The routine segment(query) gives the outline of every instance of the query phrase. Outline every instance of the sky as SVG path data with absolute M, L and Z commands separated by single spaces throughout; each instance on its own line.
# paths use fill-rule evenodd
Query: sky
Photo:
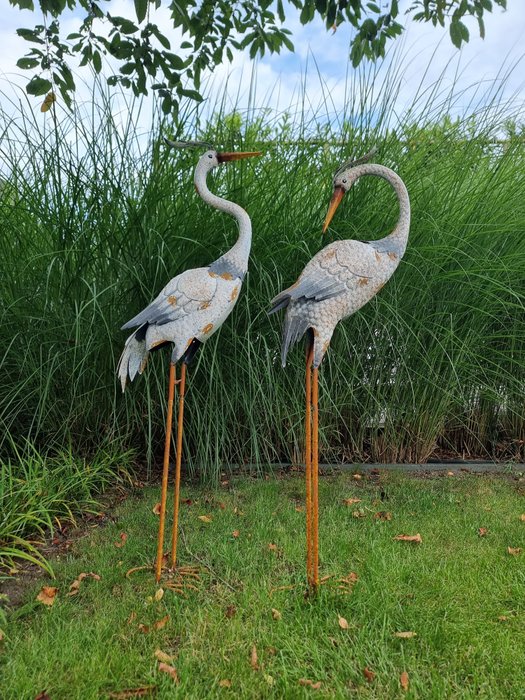
M 386 59 L 377 65 L 376 93 L 381 91 L 390 65 L 396 60 L 396 74 L 400 81 L 393 110 L 400 113 L 413 103 L 415 95 L 422 92 L 422 85 L 432 85 L 441 76 L 443 90 L 454 84 L 457 97 L 453 107 L 461 115 L 471 108 L 472 95 L 477 92 L 478 98 L 514 65 L 502 88 L 504 99 L 512 99 L 514 106 L 525 103 L 524 53 L 525 7 L 523 0 L 508 0 L 508 11 L 497 8 L 486 17 L 486 39 L 480 39 L 475 20 L 467 21 L 471 36 L 470 42 L 460 51 L 454 48 L 446 30 L 408 21 L 403 38 L 394 41 Z M 291 30 L 296 53 L 284 52 L 280 55 L 267 55 L 253 64 L 245 53 L 237 53 L 232 64 L 226 63 L 218 67 L 210 81 L 209 100 L 211 106 L 225 94 L 227 107 L 244 110 L 248 105 L 270 109 L 274 115 L 306 109 L 315 115 L 337 120 L 352 97 L 350 93 L 358 75 L 348 64 L 348 48 L 351 36 L 351 27 L 342 24 L 335 33 L 327 32 L 320 20 L 303 27 L 294 8 L 289 5 L 287 25 Z M 40 20 L 38 14 L 13 8 L 4 1 L 0 34 L 0 89 L 4 95 L 16 97 L 20 94 L 16 86 L 23 86 L 28 73 L 17 68 L 16 62 L 31 46 L 16 36 L 16 27 L 31 27 Z M 133 0 L 113 0 L 108 4 L 113 14 L 134 18 Z M 170 17 L 164 7 L 158 14 L 156 20 L 176 47 L 181 37 L 174 31 L 168 31 Z M 64 34 L 76 29 L 74 16 L 63 20 Z M 28 109 L 38 113 L 42 98 L 30 98 Z M 81 85 L 78 95 L 78 102 L 89 99 L 87 87 Z M 90 82 L 89 74 L 73 67 L 75 75 Z M 401 10 L 409 5 L 411 0 L 401 0 Z M 9 100 L 3 100 L 3 110 L 9 110 Z M 149 117 L 145 116 L 142 126 L 147 130 Z M 256 84 L 255 99 L 249 88 Z

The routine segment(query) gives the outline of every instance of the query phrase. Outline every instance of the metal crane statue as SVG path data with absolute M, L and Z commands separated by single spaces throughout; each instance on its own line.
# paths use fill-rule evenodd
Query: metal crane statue
M 394 230 L 386 237 L 375 241 L 339 240 L 328 245 L 315 255 L 306 266 L 296 282 L 273 299 L 270 314 L 286 308 L 282 340 L 282 363 L 284 368 L 289 349 L 307 332 L 306 375 L 306 409 L 305 432 L 307 572 L 308 588 L 314 592 L 319 584 L 318 561 L 318 369 L 327 350 L 334 330 L 338 322 L 354 313 L 378 293 L 397 268 L 406 248 L 410 224 L 410 204 L 407 190 L 401 178 L 389 168 L 368 162 L 375 152 L 374 150 L 361 158 L 344 163 L 336 172 L 333 181 L 333 193 L 323 227 L 325 233 L 344 195 L 361 176 L 372 175 L 385 179 L 394 188 L 399 204 L 399 218 Z
M 122 330 L 137 328 L 127 339 L 117 369 L 124 392 L 128 377 L 131 381 L 143 372 L 151 351 L 167 344 L 173 344 L 169 372 L 167 416 L 161 494 L 160 518 L 155 569 L 156 582 L 160 580 L 162 568 L 170 451 L 175 383 L 179 384 L 178 420 L 177 427 L 174 506 L 171 555 L 171 569 L 176 567 L 184 402 L 187 366 L 198 350 L 219 328 L 231 312 L 237 300 L 247 268 L 252 236 L 251 221 L 245 210 L 237 204 L 213 194 L 206 184 L 207 175 L 221 164 L 254 156 L 260 156 L 261 152 L 220 152 L 210 149 L 201 156 L 195 169 L 194 182 L 198 194 L 207 204 L 234 217 L 239 225 L 238 239 L 231 249 L 208 266 L 188 270 L 173 278 L 150 305 L 122 326 Z M 166 139 L 167 144 L 176 147 L 197 147 L 210 145 L 197 142 L 170 141 Z M 181 379 L 176 382 L 175 364 L 182 361 Z

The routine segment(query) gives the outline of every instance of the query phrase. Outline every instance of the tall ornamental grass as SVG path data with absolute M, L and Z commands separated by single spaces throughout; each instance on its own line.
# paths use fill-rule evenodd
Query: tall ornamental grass
M 323 461 L 418 462 L 435 455 L 524 459 L 525 281 L 525 160 L 523 128 L 515 119 L 521 105 L 505 101 L 498 82 L 467 102 L 441 79 L 429 89 L 421 89 L 401 115 L 394 108 L 403 71 L 395 60 L 380 90 L 373 68 L 349 77 L 347 109 L 334 115 L 329 96 L 315 114 L 232 109 L 220 104 L 198 111 L 188 108 L 176 125 L 156 118 L 150 134 L 141 136 L 140 108 L 133 103 L 116 115 L 110 97 L 97 88 L 90 109 L 68 114 L 60 108 L 44 117 L 21 104 L 14 117 L 0 111 L 0 167 L 4 177 L 0 190 L 0 442 L 7 460 L 15 446 L 29 441 L 42 451 L 68 449 L 86 455 L 107 444 L 136 449 L 150 465 L 162 454 L 168 353 L 154 353 L 145 373 L 122 394 L 114 374 L 125 336 L 118 328 L 146 305 L 169 279 L 185 269 L 211 262 L 236 240 L 234 221 L 204 205 L 193 189 L 192 176 L 198 153 L 165 149 L 161 135 L 205 139 L 224 149 L 263 150 L 263 158 L 223 166 L 210 179 L 210 188 L 244 206 L 252 218 L 254 235 L 250 269 L 235 311 L 189 369 L 184 460 L 202 478 L 216 478 L 223 464 L 251 464 L 262 471 L 268 463 L 302 460 L 304 400 L 304 348 L 294 350 L 284 371 L 279 362 L 281 318 L 266 315 L 270 298 L 293 281 L 313 254 L 334 238 L 374 239 L 387 234 L 398 217 L 394 194 L 387 184 L 374 178 L 362 179 L 344 201 L 327 236 L 320 234 L 335 169 L 344 159 L 378 146 L 377 161 L 395 169 L 405 181 L 411 197 L 413 216 L 407 253 L 394 277 L 374 300 L 338 328 L 321 372 L 321 452 Z

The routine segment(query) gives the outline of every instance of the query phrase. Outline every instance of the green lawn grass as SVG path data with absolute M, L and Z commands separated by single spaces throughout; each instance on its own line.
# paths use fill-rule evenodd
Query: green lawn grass
M 158 487 L 146 487 L 127 498 L 104 525 L 87 528 L 53 564 L 56 575 L 54 582 L 45 572 L 25 593 L 25 603 L 9 612 L 5 639 L 0 648 L 0 696 L 6 700 L 32 700 L 45 689 L 52 700 L 104 698 L 125 689 L 149 686 L 156 698 L 300 698 L 304 697 L 423 698 L 520 698 L 525 696 L 525 552 L 513 557 L 506 548 L 524 546 L 525 524 L 519 517 L 525 510 L 525 485 L 510 478 L 461 474 L 426 479 L 384 472 L 380 477 L 354 480 L 351 474 L 323 477 L 320 486 L 320 532 L 321 574 L 342 577 L 354 572 L 359 576 L 350 595 L 340 593 L 334 580 L 323 586 L 318 598 L 304 598 L 304 513 L 297 509 L 302 504 L 303 482 L 299 476 L 261 480 L 235 477 L 216 491 L 188 485 L 183 489 L 182 524 L 181 564 L 203 564 L 200 584 L 183 598 L 165 586 L 162 600 L 155 601 L 156 586 L 149 571 L 139 571 L 126 578 L 127 570 L 150 562 L 154 553 L 158 519 L 152 509 L 158 498 Z M 180 684 L 159 669 L 154 653 L 157 648 L 172 656 Z M 48 608 L 34 601 L 43 584 L 59 587 L 54 605 Z M 81 572 L 95 572 L 101 580 L 84 579 L 75 598 L 66 596 L 70 585 Z M 394 535 L 421 533 L 422 545 L 394 541 Z M 151 625 L 168 615 L 169 619 L 163 628 L 144 632 L 138 625 Z M 322 683 L 318 690 L 299 684 L 300 678 Z M 400 674 L 405 671 L 409 678 L 409 691 L 401 690 Z M 373 517 L 378 510 L 391 513 L 390 521 Z M 396 638 L 395 632 L 416 632 L 411 639 Z M 343 498 L 362 498 L 361 502 L 347 507 Z M 250 662 L 253 645 L 257 652 L 257 670 Z M 365 680 L 364 667 L 376 674 L 372 681 Z M 122 547 L 115 547 L 123 531 L 128 536 Z M 341 629 L 339 617 L 347 619 L 349 629 Z M 210 523 L 198 519 L 202 514 L 213 517 Z M 487 528 L 487 536 L 479 537 L 479 527 Z M 274 619 L 272 608 L 279 611 L 281 619 Z M 219 681 L 231 681 L 231 687 L 222 687 Z M 353 517 L 359 509 L 365 517 Z M 294 585 L 293 589 L 271 590 Z

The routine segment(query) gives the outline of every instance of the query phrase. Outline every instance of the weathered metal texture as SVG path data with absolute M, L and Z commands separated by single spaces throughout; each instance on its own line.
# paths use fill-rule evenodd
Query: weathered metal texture
M 238 240 L 228 252 L 206 267 L 188 270 L 173 278 L 147 307 L 124 325 L 122 329 L 139 328 L 126 341 L 119 363 L 117 372 L 124 392 L 128 376 L 131 381 L 144 371 L 150 350 L 166 343 L 173 343 L 172 362 L 180 360 L 194 339 L 204 343 L 217 331 L 231 312 L 238 298 L 244 276 L 246 272 L 251 245 L 251 222 L 247 213 L 239 205 L 212 194 L 206 184 L 206 175 L 220 164 L 220 154 L 212 150 L 207 152 L 200 158 L 195 171 L 195 187 L 202 199 L 213 207 L 231 215 L 237 220 L 239 227 Z
M 398 175 L 388 168 L 375 164 L 362 164 L 336 173 L 334 180 L 334 192 L 339 192 L 334 197 L 337 201 L 331 212 L 330 219 L 344 193 L 363 175 L 373 175 L 384 178 L 392 185 L 398 198 L 400 210 L 398 222 L 392 233 L 383 239 L 371 242 L 351 240 L 336 241 L 328 245 L 313 257 L 294 284 L 277 295 L 272 301 L 271 313 L 286 308 L 282 342 L 282 363 L 285 367 L 287 354 L 291 346 L 299 340 L 310 327 L 314 337 L 314 368 L 319 366 L 327 350 L 334 330 L 338 322 L 354 313 L 376 295 L 396 270 L 405 251 L 410 227 L 410 205 L 406 187 Z

